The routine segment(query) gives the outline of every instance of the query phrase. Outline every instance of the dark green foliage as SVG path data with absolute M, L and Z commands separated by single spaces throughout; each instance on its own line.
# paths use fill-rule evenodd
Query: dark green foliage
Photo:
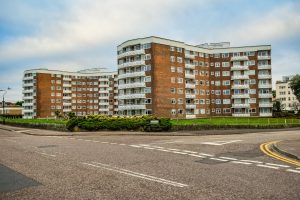
M 167 131 L 171 128 L 171 124 L 170 119 L 164 118 L 159 119 L 153 116 L 134 116 L 130 117 L 112 116 L 92 115 L 87 116 L 79 118 L 80 117 L 75 117 L 68 120 L 67 125 L 68 130 L 73 130 L 76 126 L 81 129 L 92 131 L 103 130 L 130 130 L 153 131 Z M 157 124 L 151 124 L 151 120 L 157 120 L 160 122 Z
M 298 74 L 292 78 L 290 84 L 292 90 L 298 101 L 300 102 L 300 75 Z

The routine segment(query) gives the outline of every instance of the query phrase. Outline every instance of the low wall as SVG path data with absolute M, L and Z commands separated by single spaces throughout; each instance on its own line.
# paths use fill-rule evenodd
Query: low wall
M 44 129 L 49 130 L 69 132 L 66 127 L 65 125 L 61 124 L 51 124 L 35 123 L 29 123 L 13 122 L 5 121 L 6 126 L 7 125 L 10 125 L 18 127 L 35 128 L 40 129 Z M 1 119 L 0 123 L 3 124 L 3 122 Z

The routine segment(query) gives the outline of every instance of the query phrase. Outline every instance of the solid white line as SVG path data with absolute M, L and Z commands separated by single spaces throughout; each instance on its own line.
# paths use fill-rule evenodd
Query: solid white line
M 268 163 L 264 163 L 267 165 L 275 166 L 280 167 L 289 168 L 290 166 L 278 164 Z
M 81 163 L 83 164 L 95 167 L 101 168 L 112 171 L 124 174 L 135 177 L 143 179 L 152 181 L 157 182 L 174 186 L 179 187 L 187 187 L 188 185 L 172 181 L 171 181 L 164 179 L 139 173 L 123 169 L 115 167 L 111 167 L 111 166 L 99 163 L 94 162 L 92 162 L 96 164 L 85 163 Z
M 213 157 L 214 155 L 203 153 L 199 153 L 199 154 L 210 157 Z
M 218 157 L 222 159 L 233 160 L 234 161 L 239 159 L 228 157 Z
M 180 154 L 184 154 L 183 155 L 187 154 L 187 153 L 175 151 L 172 151 L 172 153 Z
M 92 140 L 92 142 L 93 142 L 97 143 L 101 141 Z
M 227 160 L 216 158 L 210 158 L 208 159 L 215 160 L 225 162 L 229 161 Z
M 25 132 L 30 131 L 33 129 L 29 130 L 31 129 L 27 130 L 20 130 L 14 131 L 19 133 L 21 132 Z
M 300 173 L 300 171 L 291 169 L 287 169 L 286 171 L 297 173 Z M 300 169 L 300 168 L 296 168 L 299 169 Z
M 206 157 L 194 154 L 187 154 L 190 156 L 197 157 L 204 158 Z
M 232 163 L 241 164 L 249 165 L 253 163 L 244 162 L 238 161 L 231 161 Z
M 36 152 L 36 153 L 48 156 L 55 157 L 57 156 L 55 155 L 49 154 L 42 152 Z
M 263 162 L 251 160 L 239 160 L 243 162 L 248 162 L 260 164 L 263 163 Z
M 256 166 L 268 168 L 275 169 L 279 169 L 279 167 L 271 166 L 259 164 L 257 165 Z

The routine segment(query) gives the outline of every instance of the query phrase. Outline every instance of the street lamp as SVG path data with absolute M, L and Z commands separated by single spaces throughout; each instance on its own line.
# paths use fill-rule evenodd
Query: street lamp
M 2 108 L 3 122 L 4 124 L 5 122 L 4 116 L 5 110 L 5 96 L 8 90 L 12 89 L 8 87 L 8 88 L 3 90 L 2 88 L 0 91 L 4 92 L 3 95 Z

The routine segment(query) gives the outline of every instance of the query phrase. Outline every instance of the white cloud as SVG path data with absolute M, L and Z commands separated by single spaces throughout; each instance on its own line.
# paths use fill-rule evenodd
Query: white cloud
M 264 12 L 266 13 L 252 14 L 248 18 L 244 19 L 237 24 L 233 24 L 228 26 L 222 30 L 222 33 L 218 37 L 226 40 L 231 41 L 236 45 L 243 45 L 248 44 L 252 45 L 258 42 L 269 43 L 276 41 L 284 40 L 291 37 L 299 37 L 300 31 L 300 15 L 299 8 L 293 4 L 288 4 L 284 6 L 278 7 L 272 10 Z

